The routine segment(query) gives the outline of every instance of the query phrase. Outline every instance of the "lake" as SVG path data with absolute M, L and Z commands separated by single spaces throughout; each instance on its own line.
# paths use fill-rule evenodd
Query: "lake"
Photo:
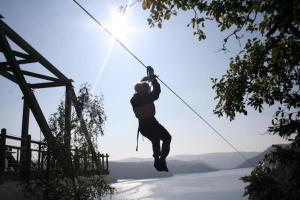
M 205 173 L 200 173 L 176 175 L 168 178 L 136 180 L 121 180 L 111 185 L 117 190 L 116 194 L 109 198 L 104 199 L 121 200 L 151 200 L 149 199 L 158 200 L 246 200 L 247 198 L 243 196 L 245 183 L 238 179 L 241 177 L 250 174 L 252 168 L 245 168 L 241 169 L 225 170 Z

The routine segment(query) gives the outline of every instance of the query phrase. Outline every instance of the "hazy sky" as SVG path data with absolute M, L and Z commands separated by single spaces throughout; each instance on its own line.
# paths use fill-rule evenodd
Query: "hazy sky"
M 100 28 L 70 0 L 28 0 L 24 1 L 14 0 L 0 0 L 0 14 L 5 17 L 4 21 L 68 77 L 74 80 L 74 84 L 76 91 L 82 83 L 91 83 L 96 95 L 103 94 L 105 110 L 108 118 L 105 127 L 105 136 L 99 141 L 99 148 L 101 152 L 110 154 L 112 160 L 130 157 L 150 157 L 152 153 L 150 141 L 140 139 L 140 147 L 138 152 L 135 151 L 137 125 L 137 120 L 134 115 L 129 101 L 133 93 L 133 85 L 145 75 L 145 69 L 125 51 L 119 45 L 114 43 L 111 37 Z M 277 136 L 271 136 L 265 134 L 273 113 L 272 109 L 266 108 L 262 114 L 258 114 L 250 108 L 247 116 L 237 115 L 236 119 L 232 122 L 225 118 L 217 118 L 212 112 L 215 105 L 214 92 L 211 88 L 210 77 L 219 77 L 225 73 L 230 57 L 241 49 L 234 40 L 229 47 L 231 51 L 227 53 L 216 51 L 222 47 L 222 38 L 227 35 L 218 31 L 213 23 L 206 26 L 207 40 L 199 43 L 187 26 L 191 13 L 181 13 L 164 24 L 163 29 L 149 29 L 147 22 L 147 12 L 142 10 L 139 3 L 128 8 L 123 19 L 127 19 L 127 23 L 130 30 L 121 39 L 143 62 L 154 67 L 156 73 L 187 101 L 232 143 L 241 151 L 261 151 L 272 144 L 284 142 Z M 162 86 L 162 92 L 160 98 L 156 103 L 156 117 L 169 131 L 173 137 L 170 155 L 183 154 L 198 154 L 212 152 L 227 152 L 233 150 L 189 110 L 166 88 Z M 8 133 L 20 136 L 22 112 L 22 95 L 18 87 L 4 78 L 0 76 L 0 92 L 1 96 L 0 113 L 0 128 L 8 128 Z M 118 7 L 128 1 L 106 0 L 77 0 L 101 22 L 111 27 L 114 14 Z M 58 103 L 64 96 L 62 89 L 56 89 L 36 90 L 35 92 L 47 118 L 54 112 Z M 39 139 L 40 130 L 31 115 L 30 133 L 34 139 Z M 39 69 L 40 65 L 25 65 L 25 69 Z M 3 62 L 3 54 L 0 58 Z

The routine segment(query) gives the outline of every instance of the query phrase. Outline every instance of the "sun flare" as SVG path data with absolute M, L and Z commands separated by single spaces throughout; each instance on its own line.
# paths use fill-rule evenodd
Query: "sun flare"
M 127 20 L 127 19 L 126 15 L 117 11 L 114 11 L 112 14 L 112 19 L 108 26 L 109 29 L 113 35 L 116 39 L 125 40 L 126 40 L 128 35 L 132 30 L 132 28 L 128 25 Z

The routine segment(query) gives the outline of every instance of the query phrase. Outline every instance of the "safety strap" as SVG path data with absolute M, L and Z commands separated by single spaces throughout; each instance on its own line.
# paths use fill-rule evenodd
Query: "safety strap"
M 136 151 L 138 151 L 138 147 L 139 137 L 139 133 L 140 131 L 138 126 L 137 133 L 137 140 Z

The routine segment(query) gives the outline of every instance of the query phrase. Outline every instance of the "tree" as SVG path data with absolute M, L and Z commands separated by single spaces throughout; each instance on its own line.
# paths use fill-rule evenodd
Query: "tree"
M 192 17 L 188 25 L 194 29 L 194 34 L 200 41 L 206 38 L 204 28 L 207 21 L 214 21 L 221 31 L 226 31 L 230 33 L 223 41 L 222 50 L 227 51 L 226 44 L 233 38 L 239 41 L 241 45 L 241 50 L 235 57 L 231 58 L 226 74 L 219 78 L 212 78 L 213 88 L 216 93 L 215 99 L 219 100 L 213 112 L 220 117 L 224 115 L 233 121 L 237 113 L 247 114 L 247 108 L 252 107 L 259 112 L 263 112 L 263 107 L 268 105 L 278 107 L 268 131 L 272 134 L 277 134 L 291 142 L 285 147 L 277 146 L 275 151 L 269 154 L 252 172 L 250 176 L 241 178 L 250 184 L 246 187 L 245 195 L 249 195 L 249 199 L 297 199 L 300 194 L 300 135 L 300 26 L 300 2 L 296 0 L 269 0 L 265 1 L 255 0 L 176 0 L 141 0 L 142 8 L 149 11 L 148 24 L 152 27 L 162 27 L 163 21 L 170 19 L 179 12 L 190 12 Z M 249 37 L 243 38 L 244 31 L 248 33 Z
M 88 84 L 83 84 L 79 90 L 79 93 L 77 97 L 79 104 L 83 111 L 82 114 L 87 126 L 88 131 L 90 135 L 89 135 L 92 141 L 94 148 L 97 149 L 97 143 L 99 136 L 103 136 L 104 132 L 103 128 L 106 120 L 106 117 L 103 106 L 103 96 L 93 96 L 90 91 L 90 88 Z M 61 101 L 55 113 L 50 116 L 49 123 L 50 129 L 60 142 L 64 142 L 65 122 L 65 102 Z M 81 127 L 80 120 L 77 116 L 74 110 L 71 114 L 71 147 L 80 149 L 88 151 L 88 148 L 85 139 L 84 133 Z
M 52 152 L 49 152 L 49 154 L 44 163 L 49 163 L 50 167 L 47 177 L 41 177 L 38 179 L 28 181 L 24 186 L 26 193 L 39 199 L 79 199 L 101 199 L 101 197 L 113 193 L 114 190 L 105 182 L 102 176 L 98 175 L 91 176 L 81 175 L 76 168 L 85 168 L 79 161 L 79 166 L 74 165 L 70 168 L 72 172 L 67 176 L 61 168 L 61 167 L 57 165 Z M 106 119 L 103 106 L 103 96 L 93 96 L 88 85 L 84 83 L 81 87 L 77 96 L 78 102 L 82 110 L 82 114 L 87 126 L 88 131 L 94 147 L 96 150 L 98 137 L 104 135 L 103 127 Z M 74 161 L 79 157 L 84 158 L 90 153 L 83 130 L 82 130 L 80 122 L 74 110 L 71 111 L 71 148 L 76 150 L 77 154 L 70 155 Z M 59 104 L 56 112 L 52 114 L 49 120 L 49 126 L 54 136 L 56 136 L 57 141 L 63 144 L 67 142 L 64 136 L 65 132 L 65 102 L 61 101 Z

